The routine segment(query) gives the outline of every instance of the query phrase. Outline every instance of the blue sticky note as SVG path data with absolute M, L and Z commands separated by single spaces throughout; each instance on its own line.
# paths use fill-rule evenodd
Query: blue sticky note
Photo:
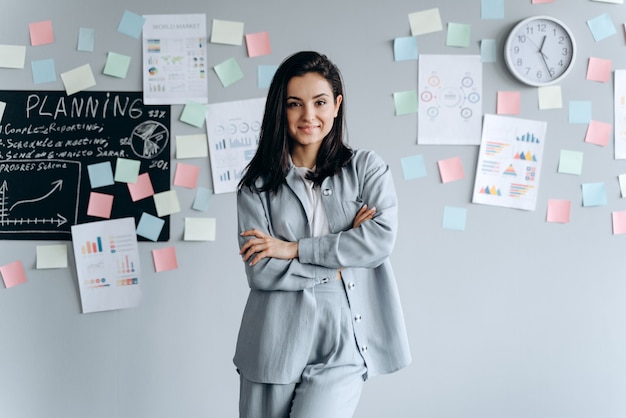
M 125 10 L 118 26 L 118 32 L 122 33 L 131 37 L 138 39 L 140 35 L 145 21 L 144 17 L 135 13 Z
M 52 82 L 56 82 L 56 75 L 55 64 L 54 59 L 46 59 L 42 60 L 31 61 L 31 65 L 33 76 L 33 80 L 34 84 L 38 84 Z
M 211 190 L 203 187 L 197 187 L 196 193 L 194 201 L 192 207 L 192 209 L 199 211 L 207 211 L 209 207 L 209 203 L 212 192 Z
M 142 214 L 138 223 L 136 231 L 137 235 L 141 236 L 148 239 L 152 241 L 157 241 L 162 229 L 165 222 L 163 219 L 157 217 L 144 212 Z
M 483 39 L 480 44 L 480 48 L 481 62 L 485 63 L 486 62 L 497 62 L 497 56 L 496 39 Z
M 91 28 L 79 28 L 79 36 L 77 50 L 87 52 L 93 52 L 94 48 L 95 38 L 95 30 Z
M 610 17 L 609 13 L 605 13 L 587 21 L 588 27 L 589 27 L 596 42 L 607 38 L 611 36 L 616 34 L 616 30 Z
M 258 88 L 269 88 L 272 80 L 275 73 L 278 68 L 278 65 L 259 65 L 257 70 L 258 82 Z
M 569 101 L 569 123 L 574 124 L 587 124 L 591 122 L 592 116 L 592 101 Z
M 96 188 L 110 185 L 114 184 L 114 179 L 111 164 L 109 161 L 88 165 L 88 172 L 90 183 L 92 188 Z
M 598 182 L 596 183 L 586 183 L 582 184 L 583 202 L 583 206 L 587 207 L 594 206 L 602 206 L 607 205 L 606 186 L 604 182 Z
M 409 180 L 424 177 L 427 175 L 424 160 L 423 154 L 413 155 L 414 156 L 402 157 L 401 162 L 404 179 Z
M 481 19 L 504 19 L 504 0 L 481 0 Z
M 467 213 L 467 209 L 463 208 L 444 206 L 443 224 L 443 228 L 448 229 L 461 231 L 465 230 L 466 219 Z
M 418 51 L 417 38 L 413 36 L 408 37 L 399 37 L 394 39 L 394 61 L 418 60 Z

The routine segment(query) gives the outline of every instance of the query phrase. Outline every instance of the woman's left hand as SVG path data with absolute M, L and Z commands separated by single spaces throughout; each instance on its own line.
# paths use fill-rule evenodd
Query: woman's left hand
M 250 261 L 250 266 L 253 266 L 261 260 L 265 258 L 274 258 L 286 260 L 292 259 L 298 257 L 298 243 L 285 241 L 276 238 L 255 229 L 242 231 L 241 236 L 248 237 L 254 237 L 247 240 L 241 248 L 240 253 L 243 257 L 244 262 Z

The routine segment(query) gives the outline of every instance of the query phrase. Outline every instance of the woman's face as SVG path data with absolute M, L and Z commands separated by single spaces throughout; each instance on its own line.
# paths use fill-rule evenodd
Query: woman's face
M 333 97 L 333 92 L 329 83 L 324 77 L 317 73 L 312 72 L 299 76 L 292 77 L 287 84 L 287 98 L 286 109 L 288 129 L 295 146 L 318 149 L 323 139 L 331 130 L 342 100 L 342 96 Z

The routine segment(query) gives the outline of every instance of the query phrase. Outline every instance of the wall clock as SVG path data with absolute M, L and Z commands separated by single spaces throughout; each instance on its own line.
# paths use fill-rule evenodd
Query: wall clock
M 514 26 L 507 38 L 504 51 L 505 62 L 512 74 L 520 81 L 531 86 L 543 86 L 555 83 L 561 80 L 566 76 L 573 66 L 576 54 L 575 40 L 570 29 L 560 20 L 547 16 L 534 16 L 523 20 Z

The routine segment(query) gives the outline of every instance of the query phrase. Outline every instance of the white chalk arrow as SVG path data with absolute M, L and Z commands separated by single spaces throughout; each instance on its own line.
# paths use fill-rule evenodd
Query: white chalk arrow
M 43 196 L 38 198 L 19 201 L 14 204 L 10 207 L 9 211 L 11 211 L 17 206 L 21 204 L 30 203 L 41 201 L 45 199 L 53 193 L 58 190 L 62 189 L 63 180 L 59 179 L 51 183 L 53 187 L 50 191 Z

